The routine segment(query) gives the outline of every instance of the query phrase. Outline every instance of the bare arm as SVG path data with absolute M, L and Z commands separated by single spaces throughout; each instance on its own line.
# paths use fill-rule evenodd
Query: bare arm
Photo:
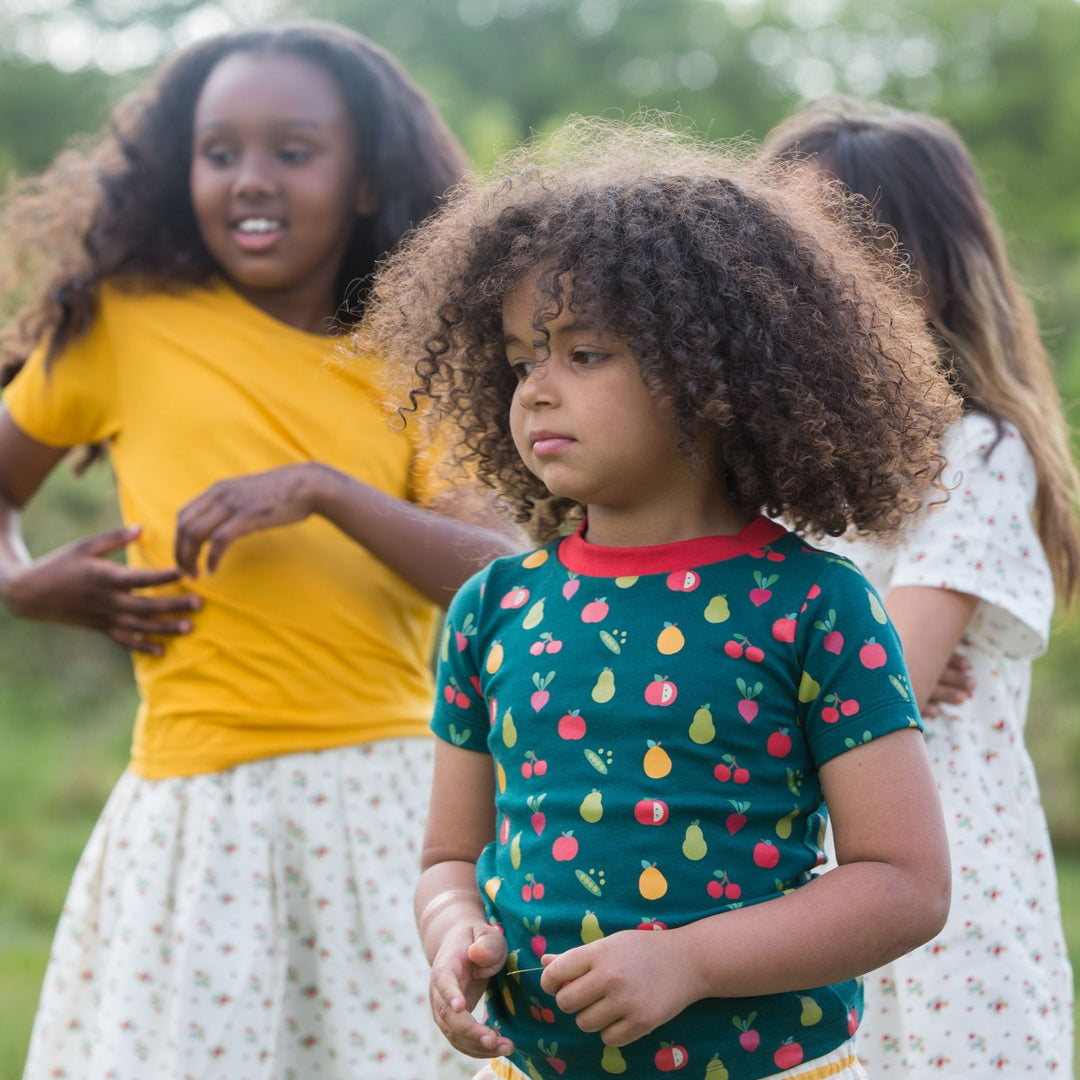
M 432 968 L 430 994 L 435 1021 L 449 1041 L 461 1051 L 479 1057 L 510 1053 L 512 1043 L 470 1015 L 490 979 L 506 963 L 507 953 L 504 935 L 488 923 L 476 879 L 476 863 L 485 845 L 495 838 L 493 765 L 490 757 L 439 741 L 436 745 L 435 775 L 422 859 L 423 870 L 415 901 L 417 921 L 424 949 Z
M 201 551 L 206 547 L 206 569 L 213 573 L 229 545 L 243 536 L 262 529 L 291 524 L 314 514 L 321 515 L 441 607 L 447 607 L 457 587 L 494 558 L 521 549 L 523 540 L 470 488 L 457 488 L 435 501 L 429 510 L 397 498 L 328 466 L 314 463 L 285 467 L 217 483 L 184 507 L 178 517 L 175 547 L 177 563 L 189 575 L 196 576 Z
M 624 931 L 549 959 L 541 981 L 545 990 L 556 995 L 560 1009 L 575 1013 L 582 1030 L 601 1032 L 606 1044 L 625 1045 L 675 1016 L 693 1002 L 704 998 L 770 994 L 819 986 L 863 974 L 932 938 L 946 921 L 950 886 L 947 844 L 937 795 L 920 732 L 910 729 L 889 734 L 830 760 L 820 773 L 834 826 L 839 867 L 787 895 L 653 935 Z
M 160 656 L 163 644 L 147 637 L 185 633 L 191 630 L 191 621 L 183 616 L 199 607 L 199 598 L 190 595 L 157 597 L 141 595 L 137 590 L 177 581 L 181 573 L 175 568 L 153 571 L 133 570 L 106 557 L 137 539 L 139 527 L 112 530 L 76 541 L 34 560 L 27 550 L 22 533 L 20 512 L 68 451 L 35 441 L 20 430 L 5 409 L 0 408 L 0 600 L 17 616 L 95 629 L 128 649 Z
M 885 598 L 885 607 L 901 639 L 910 679 L 920 710 L 926 710 L 932 701 L 941 700 L 955 704 L 955 695 L 948 692 L 956 670 L 953 654 L 978 603 L 976 596 L 951 590 L 919 586 L 903 586 L 891 589 Z

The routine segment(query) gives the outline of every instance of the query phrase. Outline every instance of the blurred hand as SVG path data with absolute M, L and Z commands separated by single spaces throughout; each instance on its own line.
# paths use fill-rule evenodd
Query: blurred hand
M 94 535 L 72 542 L 11 572 L 4 586 L 4 601 L 15 615 L 42 621 L 60 623 L 97 630 L 131 651 L 161 656 L 164 643 L 152 639 L 190 633 L 193 623 L 183 615 L 200 609 L 202 599 L 190 594 L 162 596 L 141 596 L 137 590 L 174 583 L 182 576 L 178 568 L 155 570 L 134 569 L 106 557 L 125 548 L 141 534 L 138 525 Z
M 313 464 L 283 466 L 269 471 L 218 482 L 180 509 L 177 520 L 174 551 L 177 564 L 189 577 L 196 578 L 201 551 L 206 547 L 206 570 L 211 573 L 216 570 L 225 551 L 238 538 L 251 533 L 300 521 L 312 513 L 318 466 Z
M 976 685 L 970 675 L 970 661 L 962 654 L 954 652 L 951 656 L 935 687 L 931 693 L 927 706 L 923 711 L 925 716 L 933 718 L 939 715 L 939 704 L 957 705 L 969 698 Z

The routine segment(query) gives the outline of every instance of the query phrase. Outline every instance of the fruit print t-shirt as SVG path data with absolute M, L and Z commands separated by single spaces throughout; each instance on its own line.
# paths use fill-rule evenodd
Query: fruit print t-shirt
M 498 559 L 461 588 L 451 607 L 441 647 L 434 732 L 454 745 L 492 755 L 496 779 L 496 838 L 481 854 L 477 876 L 490 916 L 505 932 L 510 960 L 488 989 L 490 1021 L 515 1042 L 514 1064 L 532 1078 L 647 1077 L 689 1066 L 695 1076 L 726 1069 L 730 1080 L 755 1080 L 836 1049 L 855 1029 L 863 1002 L 856 979 L 790 994 L 699 1001 L 648 1035 L 622 1048 L 605 1047 L 597 1033 L 583 1033 L 539 986 L 539 959 L 625 929 L 659 933 L 746 904 L 764 902 L 808 882 L 821 861 L 825 813 L 818 773 L 821 763 L 890 731 L 920 726 L 897 638 L 873 589 L 849 561 L 813 548 L 772 521 L 758 517 L 736 536 L 715 536 L 650 548 L 608 548 L 589 544 L 580 532 L 526 554 Z

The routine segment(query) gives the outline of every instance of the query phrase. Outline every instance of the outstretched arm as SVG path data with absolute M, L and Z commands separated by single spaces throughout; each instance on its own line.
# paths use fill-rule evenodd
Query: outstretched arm
M 478 1057 L 507 1054 L 514 1048 L 511 1042 L 470 1015 L 490 979 L 506 963 L 507 953 L 504 935 L 487 921 L 476 878 L 476 863 L 485 845 L 495 838 L 494 783 L 491 758 L 484 754 L 462 749 L 439 740 L 436 745 L 435 776 L 422 858 L 423 870 L 415 901 L 416 917 L 425 953 L 432 967 L 430 997 L 435 1021 L 448 1040 L 460 1051 Z
M 191 577 L 197 576 L 200 553 L 206 547 L 206 570 L 214 572 L 227 548 L 236 540 L 255 531 L 295 523 L 313 514 L 321 515 L 370 552 L 436 604 L 447 607 L 457 587 L 494 558 L 517 550 L 524 544 L 473 488 L 463 487 L 441 495 L 428 510 L 388 494 L 319 462 L 284 467 L 217 483 L 182 509 L 178 517 L 175 546 L 177 564 Z
M 622 931 L 547 960 L 542 985 L 585 1031 L 599 1031 L 609 1045 L 625 1045 L 672 1018 L 693 1002 L 708 997 L 753 996 L 815 987 L 861 975 L 917 947 L 938 933 L 947 915 L 950 884 L 947 844 L 938 800 L 921 733 L 910 728 L 881 737 L 826 762 L 820 774 L 835 833 L 838 867 L 788 894 L 657 934 Z
M 130 650 L 159 656 L 164 649 L 159 637 L 189 632 L 192 626 L 187 614 L 199 607 L 199 598 L 189 595 L 145 596 L 139 590 L 177 581 L 181 574 L 177 568 L 150 571 L 133 569 L 106 557 L 126 547 L 140 535 L 138 526 L 112 530 L 75 541 L 35 560 L 30 556 L 23 538 L 20 512 L 68 450 L 36 442 L 19 429 L 5 409 L 0 408 L 0 600 L 17 616 L 95 629 Z

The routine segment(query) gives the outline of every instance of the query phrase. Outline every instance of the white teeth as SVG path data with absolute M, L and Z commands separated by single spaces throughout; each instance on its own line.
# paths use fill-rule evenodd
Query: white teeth
M 278 230 L 282 227 L 281 222 L 275 219 L 261 218 L 248 218 L 239 222 L 236 227 L 240 232 L 247 233 L 265 233 Z

